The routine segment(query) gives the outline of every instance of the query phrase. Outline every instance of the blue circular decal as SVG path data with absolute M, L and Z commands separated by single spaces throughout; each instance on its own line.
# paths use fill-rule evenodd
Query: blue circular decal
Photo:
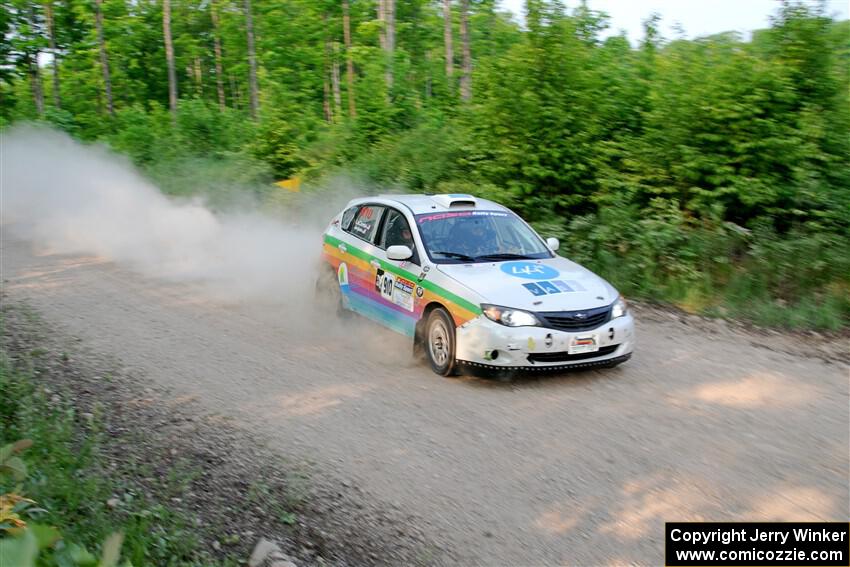
M 521 261 L 509 262 L 502 264 L 501 269 L 506 274 L 516 277 L 532 280 L 541 280 L 554 278 L 559 276 L 559 271 L 549 266 L 540 263 Z

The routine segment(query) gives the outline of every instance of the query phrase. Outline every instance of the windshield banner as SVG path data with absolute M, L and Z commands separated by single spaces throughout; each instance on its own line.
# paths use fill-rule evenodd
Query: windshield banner
M 419 224 L 429 221 L 434 221 L 448 218 L 463 217 L 485 216 L 506 217 L 510 215 L 506 212 L 492 211 L 458 211 L 456 212 L 437 213 L 431 214 L 421 215 L 416 218 Z

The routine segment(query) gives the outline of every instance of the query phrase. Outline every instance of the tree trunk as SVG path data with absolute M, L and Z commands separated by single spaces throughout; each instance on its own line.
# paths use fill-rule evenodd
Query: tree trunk
M 52 71 L 53 87 L 53 94 L 54 104 L 57 109 L 61 109 L 60 83 L 58 59 L 58 51 L 56 46 L 52 0 L 48 0 L 45 4 L 45 13 L 48 35 L 49 45 L 53 58 L 53 67 Z
M 323 77 L 323 109 L 326 122 L 331 123 L 334 121 L 333 109 L 331 105 L 331 91 L 329 83 L 329 76 L 331 73 L 332 62 L 331 61 L 331 49 L 330 40 L 328 37 L 328 17 L 326 12 L 322 17 L 323 22 L 324 36 Z
M 194 75 L 196 87 L 196 94 L 201 97 L 203 97 L 203 81 L 201 60 L 200 56 L 196 55 L 194 59 Z
M 332 87 L 334 103 L 334 115 L 338 120 L 342 113 L 341 106 L 340 71 L 338 56 L 339 52 L 339 46 L 338 42 L 333 42 L 332 47 L 332 69 Z
M 444 14 L 444 34 L 445 56 L 445 69 L 446 77 L 451 78 L 453 74 L 454 66 L 453 60 L 454 60 L 453 48 L 452 27 L 451 0 L 444 0 L 443 12 Z
M 382 50 L 386 50 L 386 32 L 385 13 L 386 11 L 385 4 L 387 0 L 378 0 L 377 10 L 378 14 L 378 19 L 380 23 L 379 32 L 379 43 Z
M 393 68 L 394 58 L 395 36 L 395 0 L 383 0 L 384 8 L 384 18 L 386 27 L 385 40 L 385 48 L 387 57 L 386 82 L 388 91 L 392 89 L 394 80 L 394 72 Z
M 328 80 L 328 74 L 327 63 L 323 74 L 323 109 L 325 121 L 329 123 L 333 122 L 333 114 L 331 109 L 330 98 L 330 90 Z
M 43 115 L 44 111 L 44 97 L 38 60 L 39 51 L 36 47 L 34 53 L 26 52 L 26 61 L 30 78 L 30 85 L 36 110 L 39 116 Z M 28 20 L 29 28 L 32 34 L 30 38 L 35 44 L 37 25 L 36 8 L 35 4 L 31 4 L 28 16 Z
M 213 27 L 215 63 L 217 88 L 218 99 L 220 111 L 224 112 L 226 104 L 223 76 L 222 53 L 219 22 L 216 2 L 213 0 L 211 4 L 211 15 Z
M 469 0 L 461 0 L 461 24 L 462 60 L 462 71 L 460 83 L 461 99 L 464 101 L 470 101 L 472 92 L 471 83 L 472 63 L 470 45 L 470 41 L 468 25 L 468 18 Z
M 169 106 L 172 119 L 172 123 L 176 124 L 177 106 L 177 81 L 175 67 L 174 54 L 171 31 L 171 5 L 170 0 L 163 0 L 163 30 L 168 72 L 169 100 Z
M 353 62 L 351 52 L 351 40 L 350 25 L 349 4 L 348 0 L 342 0 L 344 41 L 345 45 L 347 64 L 347 88 L 349 112 L 349 116 L 353 118 L 356 117 L 355 97 L 354 88 L 354 75 Z
M 246 22 L 247 46 L 248 50 L 249 70 L 250 106 L 252 119 L 256 119 L 259 107 L 258 93 L 257 72 L 256 58 L 254 40 L 254 31 L 251 4 L 250 0 L 244 0 L 244 6 Z
M 108 57 L 104 39 L 103 27 L 102 0 L 95 0 L 95 19 L 97 35 L 99 45 L 100 59 L 104 83 L 104 90 L 107 106 L 107 110 L 110 115 L 114 116 L 114 110 L 109 66 Z
M 26 55 L 26 59 L 28 70 L 30 77 L 30 86 L 33 99 L 36 110 L 39 116 L 43 115 L 44 111 L 44 99 L 40 74 L 37 62 L 38 52 L 33 55 L 28 53 Z

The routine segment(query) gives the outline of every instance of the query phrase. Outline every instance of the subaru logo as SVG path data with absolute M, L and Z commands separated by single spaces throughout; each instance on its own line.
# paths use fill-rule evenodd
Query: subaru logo
M 587 318 L 587 314 L 583 313 L 578 313 L 573 316 L 574 319 L 583 319 Z

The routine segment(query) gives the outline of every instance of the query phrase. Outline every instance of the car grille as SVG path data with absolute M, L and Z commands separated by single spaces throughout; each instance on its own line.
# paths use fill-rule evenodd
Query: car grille
M 543 326 L 561 331 L 574 332 L 579 332 L 594 329 L 607 322 L 610 318 L 611 306 L 605 306 L 599 308 L 575 311 L 541 312 L 537 313 L 543 320 Z
M 613 353 L 620 345 L 608 345 L 610 346 L 600 347 L 598 351 L 578 354 L 570 354 L 566 352 L 538 353 L 532 353 L 527 356 L 528 361 L 532 363 L 542 362 L 543 363 L 569 362 L 582 360 L 604 356 Z

